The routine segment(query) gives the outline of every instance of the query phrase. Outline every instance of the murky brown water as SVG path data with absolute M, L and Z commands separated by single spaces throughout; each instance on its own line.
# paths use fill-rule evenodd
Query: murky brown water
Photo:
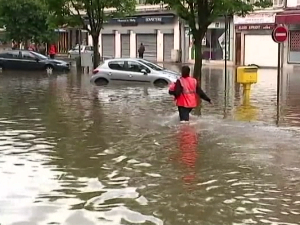
M 65 75 L 49 77 L 35 74 L 18 74 L 0 75 L 0 225 L 41 225 L 50 224 L 73 225 L 81 224 L 88 225 L 150 224 L 165 225 L 199 224 L 203 225 L 230 224 L 300 224 L 300 156 L 299 151 L 300 135 L 298 131 L 300 107 L 300 78 L 296 72 L 283 76 L 283 93 L 280 121 L 280 127 L 276 127 L 276 70 L 260 70 L 259 83 L 253 86 L 251 105 L 246 107 L 241 106 L 240 92 L 234 82 L 232 72 L 229 71 L 228 96 L 226 102 L 224 96 L 224 78 L 222 70 L 207 70 L 202 86 L 213 99 L 215 106 L 204 105 L 201 118 L 193 116 L 193 125 L 178 126 L 176 110 L 166 89 L 157 89 L 147 86 L 129 85 L 115 85 L 104 88 L 93 87 L 89 83 L 89 75 Z

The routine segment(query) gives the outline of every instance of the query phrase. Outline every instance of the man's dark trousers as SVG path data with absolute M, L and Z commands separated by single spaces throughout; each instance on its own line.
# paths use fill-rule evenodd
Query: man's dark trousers
M 193 108 L 187 108 L 182 106 L 178 106 L 178 109 L 180 121 L 189 121 L 189 115 Z

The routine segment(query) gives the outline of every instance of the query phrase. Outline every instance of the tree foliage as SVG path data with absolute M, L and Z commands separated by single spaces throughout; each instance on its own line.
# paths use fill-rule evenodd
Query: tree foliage
M 12 39 L 18 42 L 26 42 L 32 40 L 39 43 L 42 42 L 49 42 L 54 36 L 54 31 L 48 22 L 48 13 L 46 8 L 42 1 L 34 0 L 0 0 L 0 19 L 1 23 L 6 29 L 7 38 L 11 40 Z
M 258 0 L 254 3 L 250 3 L 250 0 L 163 0 L 164 3 L 168 5 L 168 7 L 175 11 L 179 17 L 183 19 L 189 26 L 194 40 L 195 48 L 196 52 L 195 57 L 195 61 L 194 76 L 201 80 L 202 56 L 202 41 L 207 31 L 208 26 L 213 22 L 220 17 L 225 16 L 239 15 L 243 16 L 251 12 L 256 8 L 265 8 L 271 6 L 272 4 L 271 0 Z M 157 4 L 161 2 L 160 0 L 148 0 L 148 3 Z
M 77 26 L 78 28 L 87 30 L 92 37 L 93 41 L 94 53 L 94 68 L 98 66 L 100 58 L 99 57 L 99 38 L 100 32 L 103 28 L 103 24 L 110 18 L 117 17 L 122 17 L 131 13 L 135 11 L 136 0 L 48 0 L 47 2 L 50 12 L 52 16 L 52 21 L 58 25 L 64 25 Z

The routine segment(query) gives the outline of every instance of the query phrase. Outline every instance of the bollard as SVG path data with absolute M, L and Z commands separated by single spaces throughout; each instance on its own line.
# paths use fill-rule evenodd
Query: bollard
M 257 75 L 258 67 L 254 66 L 246 66 L 242 67 L 238 67 L 237 70 L 237 83 L 242 84 L 243 86 L 243 105 L 249 105 L 250 103 L 250 99 L 251 85 L 255 83 L 257 83 Z
M 251 84 L 243 84 L 243 105 L 249 105 L 250 103 L 250 98 Z

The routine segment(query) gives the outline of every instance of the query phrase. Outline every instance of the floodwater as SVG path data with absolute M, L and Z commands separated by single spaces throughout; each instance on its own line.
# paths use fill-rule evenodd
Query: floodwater
M 282 88 L 281 105 L 278 120 L 276 102 L 276 70 L 259 70 L 259 82 L 253 85 L 250 104 L 242 105 L 241 90 L 235 83 L 233 72 L 229 70 L 227 82 L 228 91 L 224 91 L 224 70 L 207 68 L 203 77 L 202 87 L 213 100 L 214 106 L 204 103 L 200 117 L 193 115 L 191 125 L 179 125 L 175 106 L 166 89 L 159 89 L 147 86 L 123 84 L 99 88 L 91 86 L 89 82 L 89 75 L 70 74 L 66 75 L 12 74 L 0 74 L 0 225 L 75 225 L 79 224 L 90 225 L 122 225 L 137 224 L 172 225 L 261 224 L 284 225 L 300 224 L 300 135 L 299 131 L 300 103 L 300 76 L 296 72 L 285 74 L 282 79 Z

